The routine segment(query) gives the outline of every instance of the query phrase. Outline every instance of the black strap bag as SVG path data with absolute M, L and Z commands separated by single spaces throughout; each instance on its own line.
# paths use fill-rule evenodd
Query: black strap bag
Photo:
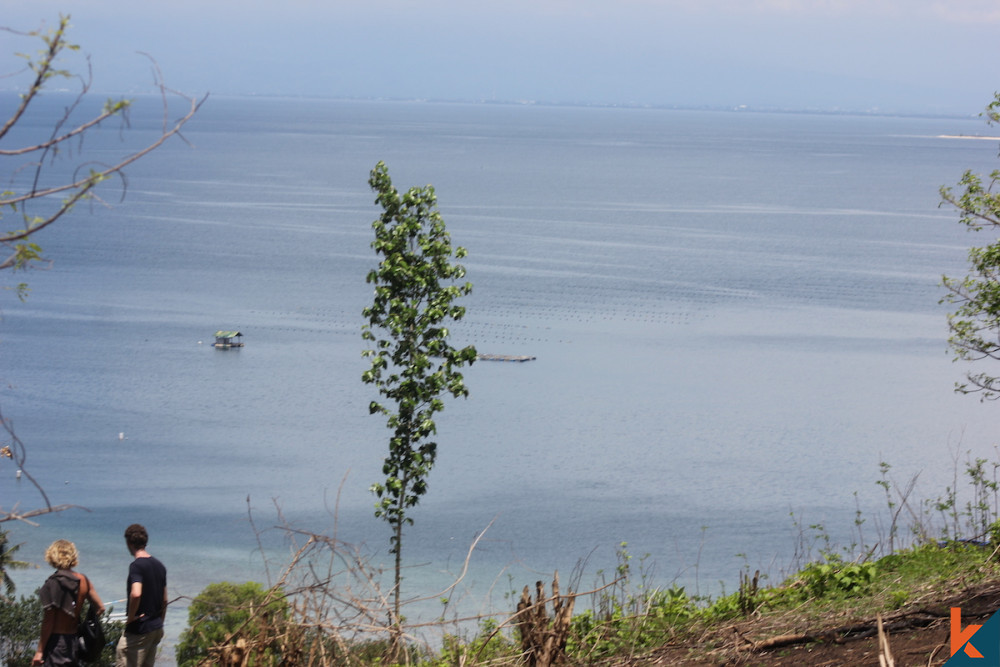
M 85 617 L 80 620 L 77 632 L 78 649 L 77 654 L 79 659 L 85 662 L 94 662 L 99 659 L 106 645 L 105 634 L 95 605 L 92 601 L 88 601 L 88 609 Z

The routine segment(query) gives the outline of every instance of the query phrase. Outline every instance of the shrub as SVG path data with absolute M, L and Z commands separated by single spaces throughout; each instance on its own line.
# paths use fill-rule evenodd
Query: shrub
M 11 599 L 0 601 L 0 662 L 6 667 L 30 667 L 39 638 L 42 609 L 38 596 L 26 597 L 22 595 L 19 601 Z
M 30 667 L 39 639 L 42 614 L 42 608 L 38 596 L 21 596 L 20 600 L 0 600 L 0 665 L 7 667 Z M 109 621 L 106 614 L 102 621 L 108 643 L 98 662 L 90 663 L 99 667 L 111 667 L 115 664 L 114 647 L 123 630 L 123 623 Z
M 236 583 L 220 582 L 208 585 L 192 602 L 188 614 L 188 628 L 182 633 L 176 649 L 177 667 L 195 667 L 199 665 L 218 664 L 217 654 L 227 646 L 234 646 L 242 639 L 257 659 L 248 662 L 257 665 L 281 662 L 281 647 L 276 638 L 281 632 L 274 632 L 288 624 L 289 606 L 285 598 L 275 589 L 265 589 L 257 582 Z
M 819 561 L 808 564 L 799 574 L 808 594 L 818 598 L 833 594 L 859 595 L 868 589 L 876 577 L 877 567 L 874 562 L 852 563 L 846 563 L 836 556 L 831 555 L 824 561 Z

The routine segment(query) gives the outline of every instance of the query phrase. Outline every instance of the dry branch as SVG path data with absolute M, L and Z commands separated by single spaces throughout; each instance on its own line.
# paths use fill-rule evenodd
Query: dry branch
M 891 652 L 888 638 L 888 634 L 884 629 L 881 616 L 879 613 L 878 618 L 879 652 L 879 659 L 880 667 L 895 667 L 895 662 Z
M 518 619 L 515 624 L 521 639 L 521 645 L 528 667 L 546 667 L 562 664 L 565 659 L 565 651 L 576 597 L 571 593 L 566 596 L 560 596 L 558 572 L 555 572 L 552 584 L 552 597 L 546 598 L 542 581 L 536 582 L 535 600 L 532 601 L 528 586 L 524 587 L 521 598 L 517 606 Z M 550 619 L 545 608 L 548 601 L 552 602 L 552 616 Z
M 37 516 L 66 510 L 71 508 L 86 509 L 75 505 L 68 504 L 52 505 L 44 489 L 29 472 L 26 465 L 27 451 L 23 443 L 15 433 L 11 422 L 3 416 L 0 410 L 0 431 L 5 432 L 7 444 L 0 447 L 0 459 L 9 458 L 25 478 L 34 486 L 41 496 L 44 503 L 43 507 L 25 511 L 19 511 L 17 505 L 7 511 L 0 507 L 0 523 L 17 520 L 34 526 L 39 525 L 29 519 Z

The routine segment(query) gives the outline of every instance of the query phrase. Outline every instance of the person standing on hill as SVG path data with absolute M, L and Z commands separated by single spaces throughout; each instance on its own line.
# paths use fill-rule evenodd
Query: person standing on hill
M 127 612 L 125 630 L 116 647 L 116 667 L 154 667 L 157 647 L 164 634 L 163 627 L 168 602 L 167 595 L 166 568 L 162 563 L 147 552 L 148 533 L 141 524 L 132 524 L 125 530 L 125 538 L 128 549 L 134 559 L 129 567 L 127 582 Z
M 57 570 L 48 578 L 39 590 L 39 597 L 44 611 L 38 648 L 31 665 L 50 667 L 62 666 L 69 667 L 80 665 L 77 653 L 77 630 L 83 601 L 89 598 L 91 606 L 95 604 L 98 614 L 104 613 L 104 604 L 86 576 L 71 569 L 78 565 L 78 553 L 74 543 L 61 539 L 52 543 L 45 552 L 45 560 Z

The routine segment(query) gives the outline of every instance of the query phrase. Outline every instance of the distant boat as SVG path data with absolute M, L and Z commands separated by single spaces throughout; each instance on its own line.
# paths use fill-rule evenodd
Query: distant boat
M 215 332 L 215 339 L 214 348 L 225 349 L 240 347 L 245 346 L 241 339 L 242 337 L 242 333 L 238 331 L 220 331 Z

